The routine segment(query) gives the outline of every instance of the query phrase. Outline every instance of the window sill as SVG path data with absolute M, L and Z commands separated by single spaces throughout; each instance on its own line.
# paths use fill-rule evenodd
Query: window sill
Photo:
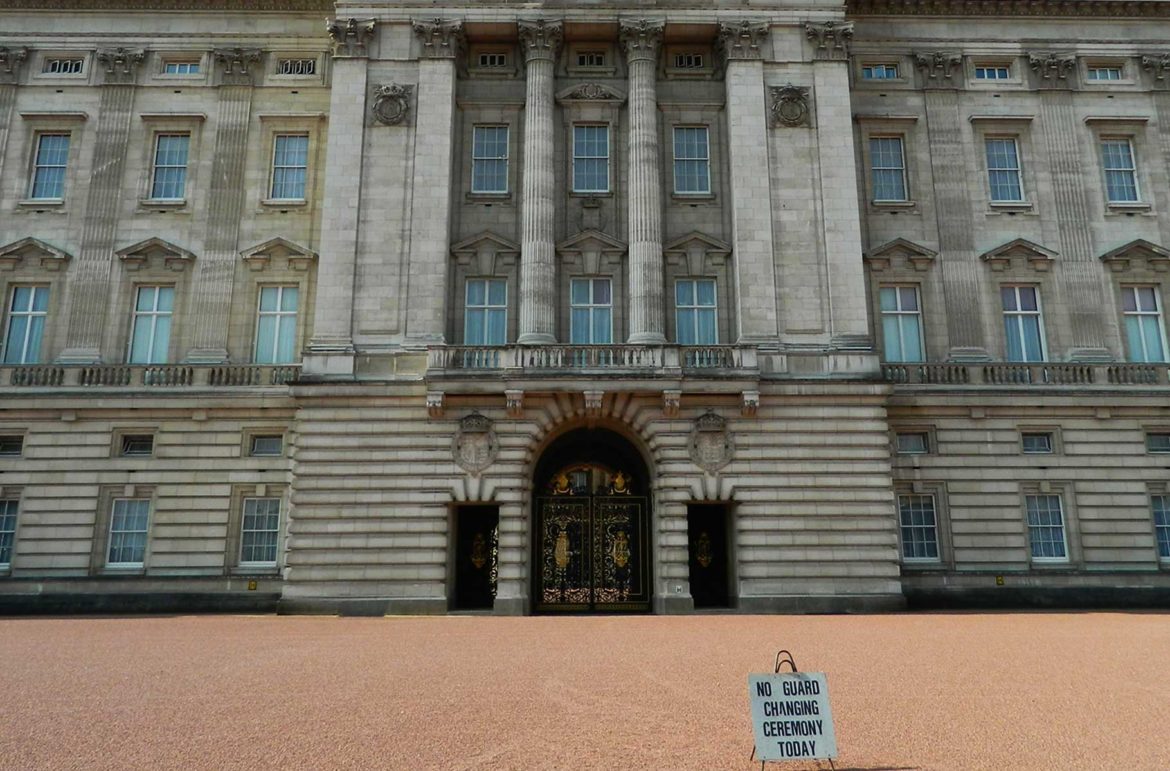
M 63 207 L 65 203 L 65 199 L 23 199 L 17 202 L 17 206 L 23 208 L 35 209 L 40 208 L 59 208 Z
M 680 203 L 694 203 L 711 202 L 715 201 L 716 197 L 714 193 L 686 193 L 674 192 L 671 196 L 673 202 Z
M 1107 202 L 1107 214 L 1122 214 L 1143 213 L 1150 212 L 1152 207 L 1150 203 L 1142 202 Z
M 140 576 L 145 575 L 145 567 L 141 565 L 129 565 L 125 566 L 113 565 L 106 565 L 101 570 L 101 574 L 108 576 Z
M 184 198 L 182 199 L 139 199 L 139 208 L 159 209 L 161 208 L 170 209 L 176 209 L 185 208 L 189 202 Z
M 611 198 L 615 195 L 612 191 L 596 191 L 592 192 L 588 191 L 580 191 L 574 190 L 570 192 L 570 197 L 586 199 L 595 198 Z
M 513 197 L 511 192 L 500 192 L 496 193 L 486 192 L 468 192 L 465 197 L 466 201 L 470 203 L 486 204 L 499 203 L 510 203 Z
M 912 200 L 906 200 L 904 201 L 871 201 L 870 204 L 871 209 L 879 211 L 888 211 L 895 213 L 902 211 L 917 209 L 917 202 Z
M 261 206 L 270 209 L 278 209 L 301 208 L 307 207 L 310 202 L 306 199 L 262 199 L 260 202 Z
M 1034 212 L 1034 206 L 1032 203 L 1025 201 L 990 201 L 989 206 L 994 214 L 1003 213 L 1013 213 Z
M 231 570 L 231 575 L 241 577 L 250 576 L 271 578 L 279 575 L 280 569 L 275 563 L 257 564 L 251 564 L 245 563 L 234 566 Z

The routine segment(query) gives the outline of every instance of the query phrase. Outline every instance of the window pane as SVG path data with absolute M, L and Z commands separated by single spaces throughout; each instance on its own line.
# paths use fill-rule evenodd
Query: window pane
M 608 344 L 612 342 L 611 335 L 610 310 L 607 308 L 595 308 L 593 311 L 593 331 L 591 343 L 596 344 Z
M 1141 318 L 1144 343 L 1145 356 L 1143 360 L 1147 362 L 1161 362 L 1165 361 L 1159 320 L 1153 316 L 1146 316 Z
M 298 287 L 283 287 L 280 293 L 280 310 L 284 312 L 296 312 L 298 304 Z
M 260 310 L 265 312 L 278 310 L 279 292 L 279 287 L 262 287 L 260 295 Z
M 506 341 L 506 311 L 503 309 L 491 309 L 487 311 L 487 324 L 486 337 L 483 344 L 490 345 L 503 345 Z
M 678 342 L 682 345 L 692 345 L 697 344 L 696 333 L 697 324 L 696 317 L 697 310 L 691 308 L 678 308 L 676 313 Z
M 714 309 L 701 308 L 697 311 L 698 331 L 696 343 L 703 345 L 715 345 L 718 341 L 718 337 L 716 327 L 716 313 Z
M 676 305 L 681 306 L 689 306 L 694 305 L 695 282 L 687 280 L 680 280 L 676 282 Z
M 898 298 L 896 288 L 892 287 L 884 287 L 879 290 L 879 300 L 880 310 L 885 311 L 892 311 L 897 309 Z
M 589 309 L 574 308 L 571 312 L 571 337 L 570 342 L 574 344 L 585 344 L 589 342 L 590 324 Z
M 697 304 L 701 306 L 714 306 L 716 302 L 715 282 L 710 280 L 705 280 L 697 282 Z
M 901 340 L 898 317 L 890 315 L 883 315 L 882 322 L 884 349 L 886 360 L 890 362 L 899 362 L 904 361 Z
M 26 355 L 26 341 L 29 335 L 29 326 L 30 317 L 26 315 L 12 315 L 9 320 L 9 325 L 5 348 L 5 363 L 13 364 L 32 363 L 36 361 L 35 357 Z
M 593 302 L 596 304 L 608 304 L 611 302 L 610 283 L 609 279 L 595 279 L 591 281 L 593 292 Z
M 900 305 L 900 309 L 904 311 L 918 311 L 918 297 L 916 287 L 898 287 L 898 293 Z
M 506 281 L 502 280 L 493 280 L 488 282 L 488 304 L 496 306 L 501 306 L 506 305 Z
M 486 286 L 486 282 L 482 280 L 467 280 L 467 305 L 481 306 L 485 303 Z
M 900 318 L 903 347 L 901 362 L 919 362 L 923 360 L 920 325 L 920 319 L 916 316 L 904 316 Z
M 275 363 L 290 363 L 296 361 L 296 333 L 296 315 L 283 315 L 279 317 L 278 330 L 278 343 Z
M 277 315 L 261 315 L 258 322 L 255 358 L 257 364 L 267 364 L 274 363 L 277 331 Z
M 588 304 L 590 300 L 590 290 L 588 280 L 582 279 L 573 279 L 571 282 L 571 304 Z

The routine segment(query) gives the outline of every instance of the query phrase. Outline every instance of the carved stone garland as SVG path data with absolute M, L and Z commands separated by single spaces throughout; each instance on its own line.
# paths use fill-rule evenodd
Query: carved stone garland
M 394 126 L 406 123 L 410 108 L 410 99 L 415 86 L 392 83 L 373 87 L 373 93 L 372 114 L 375 120 L 383 125 Z
M 769 108 L 770 122 L 772 126 L 797 127 L 810 125 L 809 88 L 789 83 L 781 87 L 770 87 L 771 104 Z

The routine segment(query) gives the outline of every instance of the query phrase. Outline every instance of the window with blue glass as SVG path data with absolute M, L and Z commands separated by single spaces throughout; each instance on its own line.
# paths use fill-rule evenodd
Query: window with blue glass
M 504 345 L 506 341 L 507 313 L 507 283 L 505 279 L 479 278 L 467 279 L 466 290 L 464 345 Z
M 1021 171 L 1017 141 L 1013 136 L 985 139 L 985 148 L 989 180 L 990 198 L 991 202 L 1020 202 L 1024 200 L 1021 177 Z
M 885 286 L 880 288 L 879 295 L 883 340 L 884 357 L 887 362 L 920 362 L 924 360 L 922 337 L 922 323 L 918 287 L 911 285 Z
M 297 286 L 265 286 L 260 288 L 255 349 L 255 364 L 285 364 L 297 362 L 298 347 L 296 343 L 299 294 Z
M 862 76 L 863 80 L 891 80 L 899 77 L 897 64 L 874 64 L 862 66 Z
M 925 494 L 898 495 L 899 512 L 903 559 L 907 562 L 935 562 L 939 560 L 938 530 L 936 517 L 934 496 Z
M 182 200 L 185 196 L 190 134 L 157 134 L 152 179 L 151 198 L 157 200 Z
M 677 342 L 682 345 L 713 345 L 718 343 L 716 284 L 715 279 L 703 279 L 679 279 L 676 283 L 676 326 Z
M 1136 174 L 1136 164 L 1131 140 L 1127 138 L 1102 138 L 1101 143 L 1101 151 L 1106 187 L 1107 199 L 1109 203 L 1135 203 L 1140 200 Z
M 1025 502 L 1028 524 L 1031 557 L 1035 561 L 1063 562 L 1068 560 L 1068 553 L 1062 502 L 1060 495 L 1039 494 L 1025 496 Z
M 271 198 L 275 200 L 305 200 L 308 147 L 308 136 L 300 134 L 283 134 L 275 136 L 271 187 Z
M 133 314 L 131 338 L 128 363 L 135 364 L 155 364 L 166 363 L 168 359 L 174 299 L 174 286 L 139 286 L 137 290 L 135 308 Z
M 44 133 L 37 136 L 33 175 L 30 187 L 29 198 L 39 200 L 60 200 L 64 198 L 65 180 L 71 136 L 67 133 Z
M 575 125 L 573 129 L 573 192 L 602 193 L 609 192 L 609 127 L 605 125 Z
M 679 194 L 706 194 L 711 192 L 709 154 L 709 139 L 707 127 L 675 127 L 673 134 L 675 192 Z
M 1122 291 L 1122 305 L 1129 360 L 1135 362 L 1166 362 L 1166 342 L 1160 305 L 1156 288 L 1152 286 L 1123 286 Z
M 871 137 L 869 141 L 871 168 L 871 178 L 873 190 L 873 199 L 878 202 L 899 201 L 907 200 L 903 139 L 899 136 L 890 136 L 886 137 Z
M 17 286 L 13 288 L 8 313 L 3 361 L 7 364 L 34 364 L 40 361 L 42 343 L 48 308 L 49 288 L 45 286 Z
M 975 67 L 974 74 L 976 80 L 1008 80 L 1011 76 L 1010 66 L 1002 65 L 980 65 Z
M 575 344 L 586 344 L 599 345 L 612 343 L 613 338 L 612 321 L 612 288 L 611 279 L 599 277 L 571 278 L 570 287 L 571 300 L 570 333 L 570 343 Z
M 473 130 L 472 193 L 508 193 L 508 153 L 509 131 L 508 126 L 475 126 Z
M 19 503 L 17 499 L 5 499 L 0 501 L 0 568 L 6 569 L 10 566 L 12 557 L 15 537 L 16 523 L 18 513 Z
M 1010 361 L 1044 361 L 1046 357 L 1043 336 L 1043 324 L 1038 289 L 1033 286 L 1016 286 L 1001 286 L 1001 297 L 1006 343 L 1006 358 Z

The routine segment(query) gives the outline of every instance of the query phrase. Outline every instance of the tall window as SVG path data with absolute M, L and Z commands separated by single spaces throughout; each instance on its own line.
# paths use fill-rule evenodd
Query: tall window
M 899 511 L 901 535 L 904 561 L 938 561 L 939 555 L 938 536 L 934 497 L 930 495 L 909 495 L 899 495 Z
M 1101 142 L 1101 152 L 1106 184 L 1107 200 L 1111 203 L 1119 203 L 1136 202 L 1140 200 L 1137 183 L 1135 159 L 1131 140 L 1127 138 L 1103 138 Z
M 280 516 L 280 498 L 245 498 L 243 502 L 243 516 L 242 520 L 240 564 L 244 566 L 251 565 L 276 565 L 277 557 Z
M 71 137 L 66 133 L 47 133 L 37 135 L 36 153 L 29 195 L 30 199 L 45 200 L 59 200 L 64 198 L 65 177 Z
M 871 137 L 869 141 L 870 147 L 873 195 L 875 201 L 903 201 L 907 200 L 903 141 L 901 137 Z
M 681 279 L 676 282 L 676 323 L 678 343 L 684 345 L 713 345 L 718 343 L 717 319 L 716 281 L 712 279 Z
M 1161 311 L 1156 290 L 1154 286 L 1122 286 L 1123 313 L 1128 345 L 1129 360 L 1136 362 L 1166 362 L 1166 344 Z
M 609 192 L 609 127 L 604 125 L 575 125 L 574 129 L 573 156 L 573 192 Z
M 297 360 L 296 334 L 299 293 L 296 286 L 266 286 L 260 288 L 255 349 L 255 364 L 283 364 L 292 363 Z
M 922 337 L 922 324 L 918 290 L 916 286 L 882 286 L 879 293 L 885 360 L 889 362 L 920 362 L 924 360 Z
M 991 202 L 1018 202 L 1024 200 L 1023 195 L 1017 139 L 1009 137 L 1007 138 L 986 138 L 985 145 Z
M 48 308 L 49 288 L 44 286 L 15 286 L 13 290 L 9 309 L 3 361 L 7 364 L 34 364 L 40 361 L 41 347 Z
M 308 136 L 300 134 L 280 134 L 275 136 L 271 186 L 271 198 L 275 200 L 305 200 L 308 147 Z
M 707 127 L 674 127 L 674 181 L 676 193 L 689 194 L 710 193 L 709 140 Z
M 9 568 L 12 556 L 18 509 L 18 501 L 12 499 L 0 500 L 0 568 Z
M 504 345 L 506 341 L 507 303 L 507 284 L 505 279 L 467 279 L 466 287 L 464 342 L 467 345 Z
M 119 498 L 114 500 L 110 523 L 109 542 L 107 566 L 114 567 L 143 567 L 149 524 L 150 499 L 133 499 Z
M 611 280 L 607 278 L 572 278 L 570 287 L 571 297 L 570 342 L 574 344 L 612 344 L 612 301 Z
M 1005 286 L 1000 288 L 1004 320 L 1006 344 L 1006 353 L 1008 361 L 1045 361 L 1042 319 L 1037 288 L 1032 286 Z
M 190 134 L 159 134 L 156 138 L 156 142 L 152 180 L 151 198 L 158 200 L 182 200 L 185 196 L 185 192 Z
M 1170 496 L 1164 495 L 1155 495 L 1151 498 L 1158 553 L 1160 560 L 1170 560 Z
M 509 128 L 505 126 L 475 126 L 473 130 L 472 193 L 506 193 L 508 189 L 508 154 Z
M 137 294 L 132 323 L 132 329 L 128 363 L 135 364 L 154 364 L 165 363 L 168 359 L 169 345 L 174 299 L 174 288 L 167 286 L 142 286 L 137 289 Z
M 1042 495 L 1025 495 L 1025 502 L 1028 522 L 1031 556 L 1034 561 L 1067 561 L 1068 555 L 1061 496 L 1044 494 Z

